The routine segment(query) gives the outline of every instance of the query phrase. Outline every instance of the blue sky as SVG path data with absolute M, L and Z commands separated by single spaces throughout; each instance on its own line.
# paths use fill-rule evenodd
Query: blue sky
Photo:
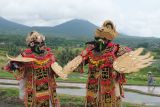
M 152 36 L 156 37 L 160 37 L 160 0 L 0 0 L 0 16 L 1 16 L 9 20 L 19 23 L 31 26 L 54 26 L 56 25 L 75 18 L 84 19 L 89 21 L 99 26 L 103 23 L 104 20 L 108 19 L 112 20 L 115 24 L 118 31 L 129 35 L 138 36 L 144 36 L 148 37 Z

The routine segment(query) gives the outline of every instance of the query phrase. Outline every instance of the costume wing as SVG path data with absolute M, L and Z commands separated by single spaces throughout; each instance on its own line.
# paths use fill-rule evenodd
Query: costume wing
M 81 55 L 78 55 L 78 56 L 73 59 L 73 60 L 69 62 L 64 66 L 63 70 L 65 74 L 70 74 L 72 72 L 82 63 L 83 59 Z
M 56 62 L 52 64 L 51 67 L 54 72 L 60 77 L 63 79 L 67 79 L 67 74 L 66 74 L 61 70 L 63 70 L 61 66 Z
M 17 62 L 31 62 L 35 60 L 34 58 L 27 58 L 23 57 L 20 55 L 19 55 L 16 57 L 11 57 L 7 55 L 9 54 L 6 54 L 6 56 L 9 60 Z
M 122 73 L 128 73 L 137 72 L 142 68 L 144 68 L 152 64 L 153 62 L 153 56 L 150 55 L 150 53 L 144 54 L 146 55 L 141 55 L 142 51 L 143 53 L 143 48 L 138 48 L 137 50 L 129 52 L 130 53 L 126 53 L 115 60 L 113 64 L 113 68 L 119 72 Z

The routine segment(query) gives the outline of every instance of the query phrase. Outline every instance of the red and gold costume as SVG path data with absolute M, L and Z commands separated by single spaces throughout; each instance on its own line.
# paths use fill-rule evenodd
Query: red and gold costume
M 33 52 L 30 48 L 23 51 L 18 57 L 14 58 L 7 57 L 11 60 L 9 64 L 5 68 L 5 69 L 14 74 L 17 80 L 20 80 L 20 85 L 23 87 L 19 87 L 22 95 L 24 91 L 24 96 L 20 96 L 23 100 L 24 98 L 25 107 L 58 107 L 60 106 L 58 98 L 57 99 L 56 88 L 57 86 L 55 81 L 55 77 L 61 76 L 63 78 L 61 71 L 62 70 L 58 71 L 56 60 L 50 48 L 45 47 L 44 53 L 40 54 L 37 54 Z M 13 71 L 13 69 L 11 67 L 16 64 L 17 68 L 16 71 Z
M 84 58 L 84 61 L 87 62 L 89 67 L 88 72 L 87 90 L 86 97 L 86 107 L 119 107 L 121 101 L 121 97 L 125 96 L 124 95 L 123 90 L 123 83 L 125 83 L 125 77 L 123 73 L 122 74 L 116 71 L 113 67 L 113 63 L 117 57 L 118 57 L 124 54 L 125 53 L 130 51 L 130 49 L 126 47 L 122 47 L 117 44 L 110 42 L 107 46 L 102 52 L 98 53 L 97 53 L 94 51 L 89 51 L 88 56 L 87 54 Z
M 143 68 L 151 64 L 151 61 L 154 59 L 148 54 L 144 55 L 140 55 L 143 50 L 141 48 L 134 51 L 126 47 L 121 46 L 110 41 L 112 40 L 118 35 L 112 22 L 107 20 L 108 21 L 105 21 L 102 27 L 96 30 L 95 37 L 96 41 L 95 39 L 94 45 L 89 45 L 81 54 L 76 57 L 65 66 L 63 70 L 67 74 L 71 73 L 74 70 L 81 64 L 86 63 L 84 64 L 88 64 L 88 77 L 86 94 L 86 98 L 85 107 L 122 107 L 121 103 L 121 99 L 124 95 L 123 90 L 123 84 L 126 82 L 124 74 L 127 73 L 136 72 L 141 68 Z

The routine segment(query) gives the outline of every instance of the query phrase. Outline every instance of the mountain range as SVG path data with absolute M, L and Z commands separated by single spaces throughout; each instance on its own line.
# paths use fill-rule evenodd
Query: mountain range
M 23 35 L 25 36 L 30 32 L 34 30 L 38 31 L 43 34 L 48 36 L 59 37 L 64 37 L 68 39 L 81 39 L 85 40 L 87 38 L 93 38 L 94 32 L 97 27 L 97 26 L 88 21 L 79 19 L 74 19 L 58 25 L 51 27 L 53 26 L 47 26 L 49 27 L 44 26 L 38 27 L 40 26 L 36 26 L 32 27 L 20 24 L 7 20 L 4 18 L 0 17 L 0 35 Z M 156 48 L 156 49 L 160 47 L 160 38 L 146 37 L 130 36 L 120 33 L 120 35 L 115 41 L 118 43 L 132 47 L 138 47 L 142 46 L 143 47 L 152 49 Z
M 51 27 L 53 26 L 44 27 L 46 26 L 36 26 L 32 27 L 16 23 L 5 19 L 1 17 L 0 18 L 0 34 L 13 35 L 25 35 L 30 32 L 34 30 L 38 31 L 46 35 L 49 35 L 59 37 L 59 36 L 64 37 L 89 37 L 93 36 L 94 32 L 97 27 L 97 26 L 93 24 L 88 21 L 79 19 L 74 19 L 58 25 Z

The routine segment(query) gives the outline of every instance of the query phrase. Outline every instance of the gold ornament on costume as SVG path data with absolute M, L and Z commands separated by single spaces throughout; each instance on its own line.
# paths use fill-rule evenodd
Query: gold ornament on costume
M 95 60 L 90 57 L 89 56 L 90 63 L 96 66 L 97 67 L 101 66 L 104 62 L 105 60 L 104 59 L 96 60 Z
M 143 53 L 143 48 L 138 48 L 137 50 L 133 51 L 132 51 L 121 56 L 114 61 L 113 65 L 114 69 L 121 73 L 128 73 L 137 72 L 142 68 L 144 68 L 152 64 L 153 62 L 153 56 L 150 55 L 150 53 L 144 54 L 146 55 L 141 55 L 142 51 Z
M 118 36 L 118 32 L 116 30 L 114 25 L 110 20 L 106 20 L 103 24 L 102 27 L 98 28 L 95 32 L 95 37 L 105 38 L 109 40 L 112 40 Z
M 50 62 L 50 61 L 49 57 L 48 59 L 42 60 L 34 60 L 35 64 L 40 65 L 41 65 L 41 66 L 46 64 Z

